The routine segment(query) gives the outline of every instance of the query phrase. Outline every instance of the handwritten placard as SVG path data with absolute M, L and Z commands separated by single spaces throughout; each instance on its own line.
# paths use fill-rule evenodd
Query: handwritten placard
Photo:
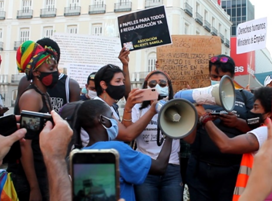
M 120 43 L 120 39 L 116 37 L 108 37 L 96 36 L 77 34 L 55 33 L 53 38 L 58 44 L 61 50 L 60 62 L 58 66 L 60 71 L 63 72 L 69 76 L 74 79 L 79 83 L 80 87 L 84 87 L 87 81 L 87 78 L 90 73 L 97 71 L 103 66 L 107 64 L 114 64 L 122 68 L 122 64 L 118 58 L 119 53 L 121 49 Z
M 187 87 L 188 84 L 191 88 L 198 88 L 205 87 L 210 85 L 209 72 L 208 68 L 209 60 L 212 56 L 216 55 L 221 54 L 221 41 L 220 37 L 216 36 L 204 36 L 172 35 L 172 44 L 165 46 L 157 47 L 157 53 L 158 69 L 168 73 L 172 81 L 174 92 L 176 92 Z

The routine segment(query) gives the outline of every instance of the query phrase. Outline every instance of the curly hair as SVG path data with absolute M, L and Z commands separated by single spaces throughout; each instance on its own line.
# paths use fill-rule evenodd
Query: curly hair
M 265 113 L 271 112 L 272 92 L 272 88 L 268 87 L 260 87 L 260 88 L 254 91 L 254 101 L 259 100 L 261 104 L 265 111 Z

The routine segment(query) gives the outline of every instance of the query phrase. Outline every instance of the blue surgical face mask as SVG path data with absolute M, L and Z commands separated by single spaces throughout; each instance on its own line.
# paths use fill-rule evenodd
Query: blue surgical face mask
M 217 81 L 211 80 L 211 85 L 215 85 L 220 83 L 220 81 Z
M 102 126 L 106 129 L 108 136 L 109 141 L 111 141 L 115 139 L 118 135 L 118 123 L 115 119 L 106 117 L 102 115 L 100 116 L 102 116 L 106 119 L 110 121 L 111 123 L 111 127 L 107 128 L 106 126 L 102 124 Z
M 156 84 L 155 88 L 161 97 L 162 96 L 168 96 L 169 94 L 169 90 L 168 86 L 162 87 L 158 84 Z

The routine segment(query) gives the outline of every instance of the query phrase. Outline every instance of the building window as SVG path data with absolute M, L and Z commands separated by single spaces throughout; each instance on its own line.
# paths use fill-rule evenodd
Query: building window
M 208 13 L 205 9 L 204 14 L 204 20 L 207 20 L 208 14 Z
M 152 53 L 148 58 L 148 72 L 150 72 L 156 70 L 156 62 L 155 53 Z
M 69 7 L 75 7 L 80 6 L 80 4 L 79 0 L 69 0 Z
M 92 27 L 92 35 L 94 35 L 98 36 L 102 35 L 102 24 L 93 24 Z
M 73 34 L 77 34 L 78 33 L 77 30 L 77 25 L 71 25 L 67 26 L 67 33 Z
M 29 28 L 21 28 L 20 31 L 20 42 L 22 42 L 22 43 L 28 40 L 29 40 L 29 35 L 30 33 Z
M 104 0 L 93 0 L 93 4 L 94 6 L 98 6 L 101 7 L 101 5 L 104 5 Z
M 33 0 L 23 0 L 22 3 L 22 9 L 23 13 L 29 13 L 31 9 L 32 1 Z
M 4 11 L 4 0 L 0 0 L 0 11 Z
M 47 27 L 44 27 L 43 30 L 43 37 L 47 38 L 51 38 L 53 36 L 54 30 L 53 32 L 53 27 L 51 26 Z
M 55 8 L 55 0 L 45 0 L 45 7 L 47 10 L 51 10 Z

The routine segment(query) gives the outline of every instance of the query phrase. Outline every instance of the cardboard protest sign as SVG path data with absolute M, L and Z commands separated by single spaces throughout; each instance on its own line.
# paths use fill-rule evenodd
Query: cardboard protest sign
M 176 92 L 187 87 L 188 84 L 191 88 L 199 88 L 203 87 L 210 86 L 209 72 L 208 67 L 210 58 L 215 55 L 221 54 L 221 41 L 220 37 L 216 36 L 205 36 L 183 35 L 172 35 L 172 45 L 168 45 L 160 47 L 157 47 L 157 59 L 158 65 L 157 69 L 166 72 L 170 77 L 172 81 L 174 92 Z
M 237 26 L 237 40 L 236 44 L 237 48 L 237 54 L 245 53 L 248 52 L 256 50 L 265 48 L 266 47 L 267 27 L 267 18 L 260 18 L 262 19 L 253 20 L 242 23 Z
M 118 23 L 119 31 L 121 42 L 122 47 L 124 46 L 131 51 L 151 47 L 163 45 L 171 43 L 171 38 L 169 32 L 166 16 L 165 10 L 165 6 L 156 7 L 124 15 L 118 17 Z

